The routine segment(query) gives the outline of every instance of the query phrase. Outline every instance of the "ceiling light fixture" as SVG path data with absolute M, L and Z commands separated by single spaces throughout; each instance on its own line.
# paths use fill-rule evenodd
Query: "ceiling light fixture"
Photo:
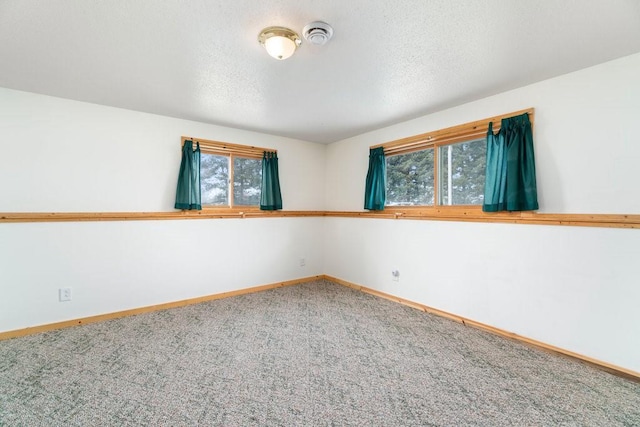
M 283 60 L 288 58 L 293 55 L 293 54 L 302 41 L 296 32 L 284 27 L 274 26 L 266 28 L 260 32 L 258 40 L 272 57 L 279 60 Z

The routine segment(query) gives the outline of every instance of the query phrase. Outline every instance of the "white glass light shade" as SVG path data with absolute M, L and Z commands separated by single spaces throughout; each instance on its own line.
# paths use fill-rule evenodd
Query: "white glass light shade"
M 283 60 L 292 56 L 296 49 L 301 43 L 300 37 L 290 29 L 282 27 L 270 27 L 263 30 L 259 35 L 258 40 L 272 57 L 279 60 Z
M 297 47 L 294 41 L 288 38 L 280 36 L 272 36 L 265 41 L 265 47 L 268 53 L 273 57 L 279 60 L 283 60 L 288 58 L 293 55 Z

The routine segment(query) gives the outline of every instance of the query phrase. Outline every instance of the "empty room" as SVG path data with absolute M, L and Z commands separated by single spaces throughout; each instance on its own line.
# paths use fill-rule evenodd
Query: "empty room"
M 218 425 L 223 426 L 640 426 L 640 139 L 634 128 L 640 121 L 640 5 L 639 1 L 409 0 L 152 1 L 0 0 L 0 426 Z

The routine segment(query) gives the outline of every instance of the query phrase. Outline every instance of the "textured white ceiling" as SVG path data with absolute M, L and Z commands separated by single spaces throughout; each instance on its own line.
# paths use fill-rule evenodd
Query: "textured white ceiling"
M 397 0 L 393 1 L 353 0 L 162 0 L 94 0 L 0 0 L 0 87 L 4 87 L 325 143 L 340 139 L 640 51 L 640 0 Z M 325 20 L 335 28 L 334 38 L 323 48 L 304 42 L 292 58 L 282 62 L 271 59 L 257 41 L 257 34 L 266 26 L 283 25 L 301 33 L 304 26 L 314 20 Z

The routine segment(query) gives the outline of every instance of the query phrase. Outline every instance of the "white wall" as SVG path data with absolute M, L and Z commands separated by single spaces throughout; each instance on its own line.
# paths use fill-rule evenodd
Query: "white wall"
M 617 213 L 621 214 L 640 213 L 640 195 L 634 170 L 640 162 L 640 147 L 636 125 L 640 116 L 640 53 L 617 60 L 504 93 L 348 139 L 329 145 L 327 150 L 326 197 L 328 210 L 363 210 L 365 181 L 370 146 L 531 107 L 535 108 L 534 139 L 540 212 L 557 213 Z
M 640 314 L 637 307 L 640 296 L 640 263 L 640 230 L 475 223 L 334 218 L 326 218 L 325 223 L 325 274 L 414 301 L 607 362 L 640 372 Z M 393 282 L 390 272 L 395 269 L 400 270 L 400 281 Z
M 46 223 L 0 224 L 0 331 L 4 331 L 208 295 L 244 288 L 322 274 L 322 218 L 268 218 L 251 219 Z M 58 302 L 58 288 L 72 286 L 73 298 L 71 302 Z M 300 256 L 306 257 L 306 266 L 300 267 L 298 261 Z
M 324 193 L 325 146 L 308 142 L 120 109 L 0 88 L 0 208 L 0 212 L 64 212 L 173 211 L 181 151 L 181 135 L 277 149 L 284 210 L 323 209 L 325 200 L 315 195 Z
M 640 230 L 452 222 L 327 218 L 325 222 L 325 274 L 415 301 L 613 364 L 640 372 L 640 312 L 636 307 L 640 297 Z M 534 138 L 541 212 L 564 213 L 640 213 L 640 193 L 636 171 L 640 160 L 637 126 L 640 107 L 640 54 L 638 54 L 342 141 L 329 145 L 327 153 L 327 207 L 331 210 L 362 210 L 369 146 L 388 141 L 530 107 L 536 108 Z M 401 277 L 397 283 L 390 280 L 393 268 L 400 269 Z
M 57 223 L 0 224 L 0 331 L 4 331 L 217 293 L 237 289 L 322 274 L 322 218 L 269 218 L 254 219 Z M 16 91 L 0 89 L 0 212 L 47 212 L 172 211 L 180 159 L 180 136 L 184 135 L 278 149 L 284 208 L 290 210 L 323 210 L 324 200 L 314 196 L 324 193 L 324 146 L 307 142 Z M 59 303 L 57 291 L 61 287 L 72 287 L 72 302 Z M 306 257 L 306 267 L 299 267 L 299 257 Z

